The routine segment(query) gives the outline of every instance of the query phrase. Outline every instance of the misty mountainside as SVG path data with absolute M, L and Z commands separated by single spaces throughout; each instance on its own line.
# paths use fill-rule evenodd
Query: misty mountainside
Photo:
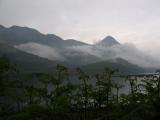
M 20 72 L 46 72 L 44 71 L 52 72 L 54 71 L 53 67 L 55 67 L 58 62 L 54 61 L 55 62 L 51 61 L 50 61 L 47 59 L 42 58 L 25 52 L 19 50 L 9 45 L 4 44 L 0 43 L 0 57 L 6 57 L 14 64 L 15 64 L 18 69 L 22 71 Z
M 29 53 L 42 57 L 46 58 L 53 61 L 57 61 L 57 60 L 62 62 L 66 61 L 70 64 L 75 64 L 78 62 L 74 60 L 79 59 L 79 64 L 86 64 L 89 62 L 87 61 L 91 61 L 90 57 L 88 57 L 88 54 L 83 54 L 83 58 L 84 57 L 89 60 L 86 60 L 86 63 L 83 62 L 85 61 L 80 61 L 80 57 L 77 56 L 77 58 L 73 57 L 72 51 L 69 50 L 69 47 L 76 46 L 81 46 L 86 45 L 88 46 L 90 44 L 85 43 L 75 40 L 71 39 L 67 40 L 63 40 L 63 39 L 55 35 L 51 34 L 46 34 L 48 35 L 43 34 L 38 31 L 34 29 L 25 27 L 13 26 L 9 28 L 3 27 L 5 26 L 0 26 L 0 42 L 9 45 L 14 46 L 14 47 L 26 52 Z M 63 54 L 67 54 L 68 56 L 65 55 L 66 58 L 64 58 Z M 75 51 L 74 54 L 78 54 L 80 53 Z M 93 58 L 93 61 L 95 61 L 96 57 Z
M 4 49 L 10 49 L 10 55 L 7 55 L 11 58 L 15 56 L 18 58 L 20 54 L 17 53 L 24 53 L 31 57 L 28 59 L 20 59 L 22 64 L 26 61 L 30 61 L 31 65 L 34 64 L 35 60 L 37 67 L 40 61 L 40 63 L 49 67 L 49 64 L 61 63 L 73 68 L 78 67 L 83 67 L 88 70 L 94 69 L 93 71 L 99 70 L 105 67 L 110 67 L 119 69 L 125 72 L 130 71 L 130 72 L 137 71 L 142 72 L 149 69 L 153 70 L 160 65 L 158 61 L 152 58 L 146 54 L 139 50 L 133 45 L 128 43 L 124 44 L 119 43 L 116 39 L 111 36 L 106 37 L 100 41 L 92 45 L 72 39 L 65 40 L 58 36 L 53 34 L 43 34 L 36 30 L 31 28 L 25 27 L 14 26 L 7 28 L 3 26 L 0 26 L 0 40 L 1 46 L 8 46 Z M 7 51 L 4 50 L 2 54 L 7 54 Z M 14 49 L 15 53 L 13 54 L 11 49 Z M 38 59 L 36 60 L 33 59 L 33 63 L 32 62 L 32 57 Z M 24 56 L 19 58 L 25 58 Z M 122 60 L 124 63 L 122 66 Z M 1 47 L 1 52 L 3 48 Z
M 130 73 L 134 74 L 146 72 L 152 71 L 148 69 L 145 69 L 134 64 L 132 64 L 125 60 L 120 58 L 118 58 L 113 61 L 104 61 L 96 63 L 86 65 L 81 67 L 84 71 L 89 73 L 93 73 L 98 74 L 96 73 L 101 73 L 105 70 L 103 69 L 110 68 L 117 70 L 118 73 L 121 74 L 125 74 Z

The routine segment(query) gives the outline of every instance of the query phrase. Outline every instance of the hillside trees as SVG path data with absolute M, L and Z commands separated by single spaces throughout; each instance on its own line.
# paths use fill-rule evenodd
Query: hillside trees
M 142 79 L 137 79 L 137 77 L 132 75 L 123 75 L 126 79 L 126 85 L 122 84 L 121 79 L 114 77 L 117 72 L 117 70 L 106 68 L 103 73 L 99 73 L 94 75 L 90 75 L 86 72 L 79 68 L 76 69 L 77 73 L 77 78 L 73 78 L 80 80 L 77 82 L 73 82 L 72 83 L 73 79 L 68 70 L 65 66 L 58 64 L 55 69 L 56 72 L 52 73 L 41 73 L 23 74 L 17 70 L 15 65 L 13 65 L 7 58 L 3 57 L 0 60 L 0 120 L 47 120 L 63 120 L 61 119 L 70 120 L 95 120 L 93 119 L 102 120 L 154 120 L 160 118 L 160 113 L 159 109 L 160 105 L 160 76 L 146 76 Z M 129 92 L 121 93 L 120 90 L 126 86 L 129 88 Z

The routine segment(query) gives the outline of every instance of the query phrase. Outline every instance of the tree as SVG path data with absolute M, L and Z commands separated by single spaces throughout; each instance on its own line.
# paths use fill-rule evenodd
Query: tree
M 2 57 L 0 57 L 0 116 L 2 116 L 9 113 L 11 111 L 12 107 L 11 103 L 8 101 L 11 101 L 12 98 L 11 97 L 12 90 L 13 86 L 12 86 L 14 82 L 15 81 L 12 81 L 17 79 L 15 78 L 16 79 L 12 78 L 12 75 L 14 75 L 16 71 L 15 67 L 9 60 L 9 59 L 4 56 Z
M 124 87 L 124 85 L 116 83 L 117 84 L 114 84 L 115 89 L 116 87 L 116 96 L 117 106 L 119 103 L 119 90 Z
M 82 93 L 82 95 L 81 100 L 83 104 L 82 108 L 84 108 L 84 120 L 88 119 L 87 118 L 87 110 L 88 104 L 89 100 L 88 102 L 89 96 L 88 92 L 89 86 L 87 83 L 90 77 L 79 68 L 77 68 L 78 75 L 78 79 L 82 81 L 82 83 L 79 88 L 79 89 Z

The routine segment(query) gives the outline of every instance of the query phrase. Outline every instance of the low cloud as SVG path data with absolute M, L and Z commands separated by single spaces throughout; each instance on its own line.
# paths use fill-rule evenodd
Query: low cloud
M 15 46 L 15 48 L 19 49 L 28 53 L 30 53 L 41 57 L 46 58 L 50 60 L 56 60 L 65 61 L 65 58 L 61 55 L 60 55 L 58 50 L 55 48 L 50 47 L 45 45 L 37 44 L 39 43 L 30 42 L 28 43 Z
M 160 63 L 159 60 L 155 59 L 155 57 L 148 54 L 136 48 L 133 44 L 127 43 L 119 45 L 115 45 L 111 47 L 95 46 L 76 46 L 68 48 L 69 49 L 71 49 L 75 51 L 79 51 L 83 52 L 87 54 L 93 55 L 99 58 L 104 61 L 107 60 L 115 60 L 117 58 L 121 58 L 126 60 L 130 62 L 131 63 L 136 64 L 142 67 L 149 68 L 158 68 L 160 67 Z
M 132 44 L 128 43 L 117 45 L 111 46 L 113 47 L 108 47 L 93 45 L 74 46 L 68 47 L 61 49 L 55 48 L 40 44 L 30 42 L 30 43 L 23 44 L 16 46 L 15 47 L 19 49 L 32 54 L 37 55 L 41 57 L 46 58 L 50 60 L 69 61 L 70 57 L 76 57 L 78 56 L 82 58 L 91 57 L 92 55 L 93 60 L 88 59 L 91 63 L 109 60 L 116 60 L 117 58 L 121 58 L 133 64 L 135 64 L 145 68 L 157 68 L 157 70 L 160 66 L 160 63 L 158 59 L 157 60 L 155 56 L 152 56 L 138 49 Z M 95 61 L 93 57 L 93 56 L 95 56 Z M 98 58 L 99 60 L 96 59 Z M 78 65 L 78 60 L 77 63 Z

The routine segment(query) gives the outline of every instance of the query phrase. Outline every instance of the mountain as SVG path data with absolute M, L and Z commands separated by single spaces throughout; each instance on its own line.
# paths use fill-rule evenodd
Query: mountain
M 11 45 L 17 45 L 26 43 L 31 42 L 35 42 L 44 44 L 49 45 L 51 45 L 55 43 L 57 44 L 62 41 L 63 40 L 59 37 L 54 35 L 51 36 L 53 37 L 47 36 L 49 35 L 44 35 L 39 32 L 36 30 L 29 28 L 25 27 L 13 26 L 9 28 L 0 28 L 0 38 L 1 42 Z M 58 43 L 57 42 L 58 40 Z
M 65 40 L 60 37 L 53 34 L 43 34 L 36 30 L 31 28 L 25 27 L 13 26 L 9 28 L 7 28 L 3 26 L 1 26 L 0 29 L 0 43 L 6 44 L 16 48 L 22 51 L 48 59 L 53 61 L 68 62 L 68 64 L 77 65 L 82 65 L 90 63 L 97 62 L 97 57 L 93 55 L 87 54 L 84 53 L 76 50 L 73 50 L 72 47 L 83 46 L 91 46 L 89 44 L 72 39 Z M 78 60 L 79 62 L 76 61 Z
M 60 37 L 53 34 L 43 34 L 36 30 L 31 28 L 25 27 L 13 26 L 9 28 L 4 28 L 6 27 L 2 26 L 0 28 L 0 42 L 11 45 L 18 45 L 27 43 L 32 42 L 38 43 L 40 44 L 47 45 L 53 47 L 61 47 L 73 45 L 77 45 L 84 44 L 82 45 L 86 44 L 75 40 L 64 40 Z
M 131 70 L 132 72 L 137 71 L 143 71 L 144 66 L 151 65 L 152 59 L 151 59 L 138 50 L 132 45 L 125 44 L 121 44 L 115 39 L 111 36 L 108 36 L 94 45 L 92 45 L 72 39 L 65 40 L 58 36 L 53 34 L 44 34 L 34 29 L 26 27 L 13 26 L 8 28 L 0 25 L 0 55 L 7 55 L 11 59 L 17 63 L 22 67 L 27 70 L 31 69 L 35 70 L 43 68 L 47 70 L 52 66 L 49 65 L 60 63 L 64 64 L 68 66 L 73 67 L 81 66 L 88 69 L 92 68 L 98 71 L 106 66 L 114 68 L 118 68 L 122 71 L 126 72 Z
M 66 64 L 70 66 L 77 66 L 95 62 L 97 58 L 94 56 L 89 54 L 85 54 L 79 51 L 76 51 L 72 49 L 72 47 L 81 46 L 90 46 L 89 44 L 85 43 L 72 39 L 65 40 L 60 37 L 53 34 L 43 34 L 36 30 L 31 28 L 25 27 L 13 26 L 9 28 L 7 28 L 1 25 L 0 28 L 0 41 L 1 47 L 0 52 L 1 50 L 1 55 L 5 55 L 10 58 L 12 57 L 14 62 L 18 63 L 27 62 L 24 66 L 25 68 L 28 67 L 34 67 L 34 62 L 37 61 L 35 65 L 43 62 L 43 60 L 47 67 L 49 64 L 53 64 L 53 62 L 61 63 Z M 36 59 L 41 59 L 39 60 L 34 60 L 33 58 L 33 63 L 31 63 L 31 66 L 26 65 L 32 60 L 32 57 Z M 27 58 L 25 57 L 28 56 Z M 27 59 L 22 59 L 25 58 Z
M 119 45 L 120 44 L 116 39 L 111 36 L 108 36 L 106 37 L 102 40 L 99 42 L 94 45 L 96 45 L 104 47 L 110 47 L 115 45 Z

